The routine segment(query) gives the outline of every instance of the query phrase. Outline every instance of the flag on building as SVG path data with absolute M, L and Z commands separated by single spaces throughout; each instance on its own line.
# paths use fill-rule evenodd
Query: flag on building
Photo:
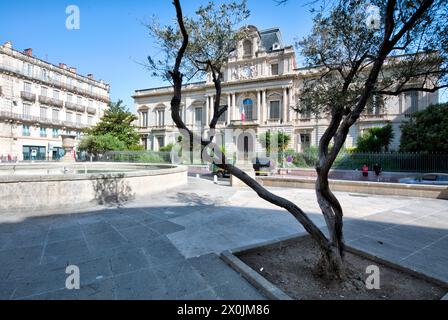
M 245 109 L 244 105 L 242 105 L 241 108 L 241 120 L 244 122 L 246 118 Z

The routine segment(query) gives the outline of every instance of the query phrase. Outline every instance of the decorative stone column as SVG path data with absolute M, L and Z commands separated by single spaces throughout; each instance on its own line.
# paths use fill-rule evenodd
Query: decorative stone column
M 264 117 L 263 115 L 264 121 L 267 121 L 269 118 L 268 109 L 267 104 L 266 89 L 263 89 L 262 92 L 262 106 Z
M 282 121 L 283 123 L 287 122 L 287 118 L 288 104 L 288 94 L 287 89 L 285 86 L 283 89 L 283 104 Z
M 204 123 L 205 122 L 203 125 L 204 129 L 206 127 L 208 127 L 209 121 L 209 117 L 208 112 L 209 114 L 210 97 L 208 96 L 206 96 L 206 102 L 205 111 L 205 115 L 202 117 L 205 117 Z
M 235 109 L 237 109 L 236 98 L 236 93 L 234 93 L 232 94 L 233 98 L 233 120 L 238 120 L 237 114 L 237 110 Z
M 260 90 L 257 90 L 257 111 L 258 123 L 261 124 L 263 123 L 264 115 L 264 109 L 262 109 L 261 105 L 261 101 L 262 95 Z
M 75 146 L 75 143 L 76 135 L 71 135 L 63 134 L 62 136 L 61 134 L 62 142 L 62 146 L 65 152 L 65 155 L 59 160 L 60 162 L 69 163 L 75 163 L 76 161 L 72 153 Z
M 231 94 L 228 94 L 227 99 L 227 103 L 228 107 L 226 115 L 226 120 L 227 124 L 230 124 L 231 120 L 232 103 Z
M 209 118 L 207 122 L 209 123 L 207 124 L 209 124 L 214 115 L 214 98 L 213 94 L 210 98 L 209 113 Z

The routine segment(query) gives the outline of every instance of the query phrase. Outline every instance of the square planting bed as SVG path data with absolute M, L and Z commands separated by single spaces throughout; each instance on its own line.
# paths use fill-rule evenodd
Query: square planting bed
M 347 247 L 345 260 L 345 264 L 348 268 L 349 280 L 342 282 L 326 281 L 314 275 L 314 267 L 318 261 L 319 251 L 313 240 L 306 234 L 265 243 L 260 245 L 242 248 L 222 253 L 222 259 L 237 271 L 270 299 L 285 300 L 315 300 L 319 299 L 328 300 L 438 300 L 447 298 L 448 284 L 433 278 L 352 248 Z M 379 270 L 380 289 L 367 289 L 366 280 L 373 273 L 367 273 L 367 266 L 377 266 Z

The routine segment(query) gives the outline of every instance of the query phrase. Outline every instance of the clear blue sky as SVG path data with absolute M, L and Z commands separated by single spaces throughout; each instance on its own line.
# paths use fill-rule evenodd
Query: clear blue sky
M 33 53 L 38 57 L 56 64 L 62 62 L 78 68 L 78 72 L 82 74 L 93 73 L 96 79 L 100 78 L 111 84 L 111 96 L 112 100 L 123 99 L 133 111 L 133 102 L 131 96 L 135 89 L 140 89 L 163 85 L 158 79 L 151 78 L 149 74 L 139 63 L 146 63 L 146 56 L 156 54 L 147 31 L 143 23 L 150 20 L 153 15 L 158 15 L 162 23 L 170 23 L 174 17 L 174 9 L 170 0 L 78 0 L 74 1 L 28 0 L 2 1 L 0 3 L 0 43 L 11 40 L 15 49 L 33 48 Z M 307 0 L 291 0 L 287 6 L 277 6 L 274 0 L 249 0 L 248 5 L 252 15 L 246 23 L 255 25 L 261 29 L 279 27 L 282 31 L 285 44 L 293 44 L 295 39 L 308 33 L 311 27 L 311 16 L 307 8 L 302 6 Z M 66 15 L 65 8 L 73 3 L 80 8 L 80 30 L 66 30 L 65 25 Z M 185 14 L 193 14 L 198 5 L 208 3 L 202 0 L 182 0 Z

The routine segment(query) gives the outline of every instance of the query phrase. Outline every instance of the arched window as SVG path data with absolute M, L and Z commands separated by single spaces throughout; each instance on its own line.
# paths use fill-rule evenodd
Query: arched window
M 252 42 L 249 40 L 245 40 L 243 43 L 243 48 L 244 56 L 252 56 Z
M 253 119 L 253 103 L 252 99 L 246 99 L 243 101 L 244 115 L 244 119 L 250 121 L 254 120 Z

